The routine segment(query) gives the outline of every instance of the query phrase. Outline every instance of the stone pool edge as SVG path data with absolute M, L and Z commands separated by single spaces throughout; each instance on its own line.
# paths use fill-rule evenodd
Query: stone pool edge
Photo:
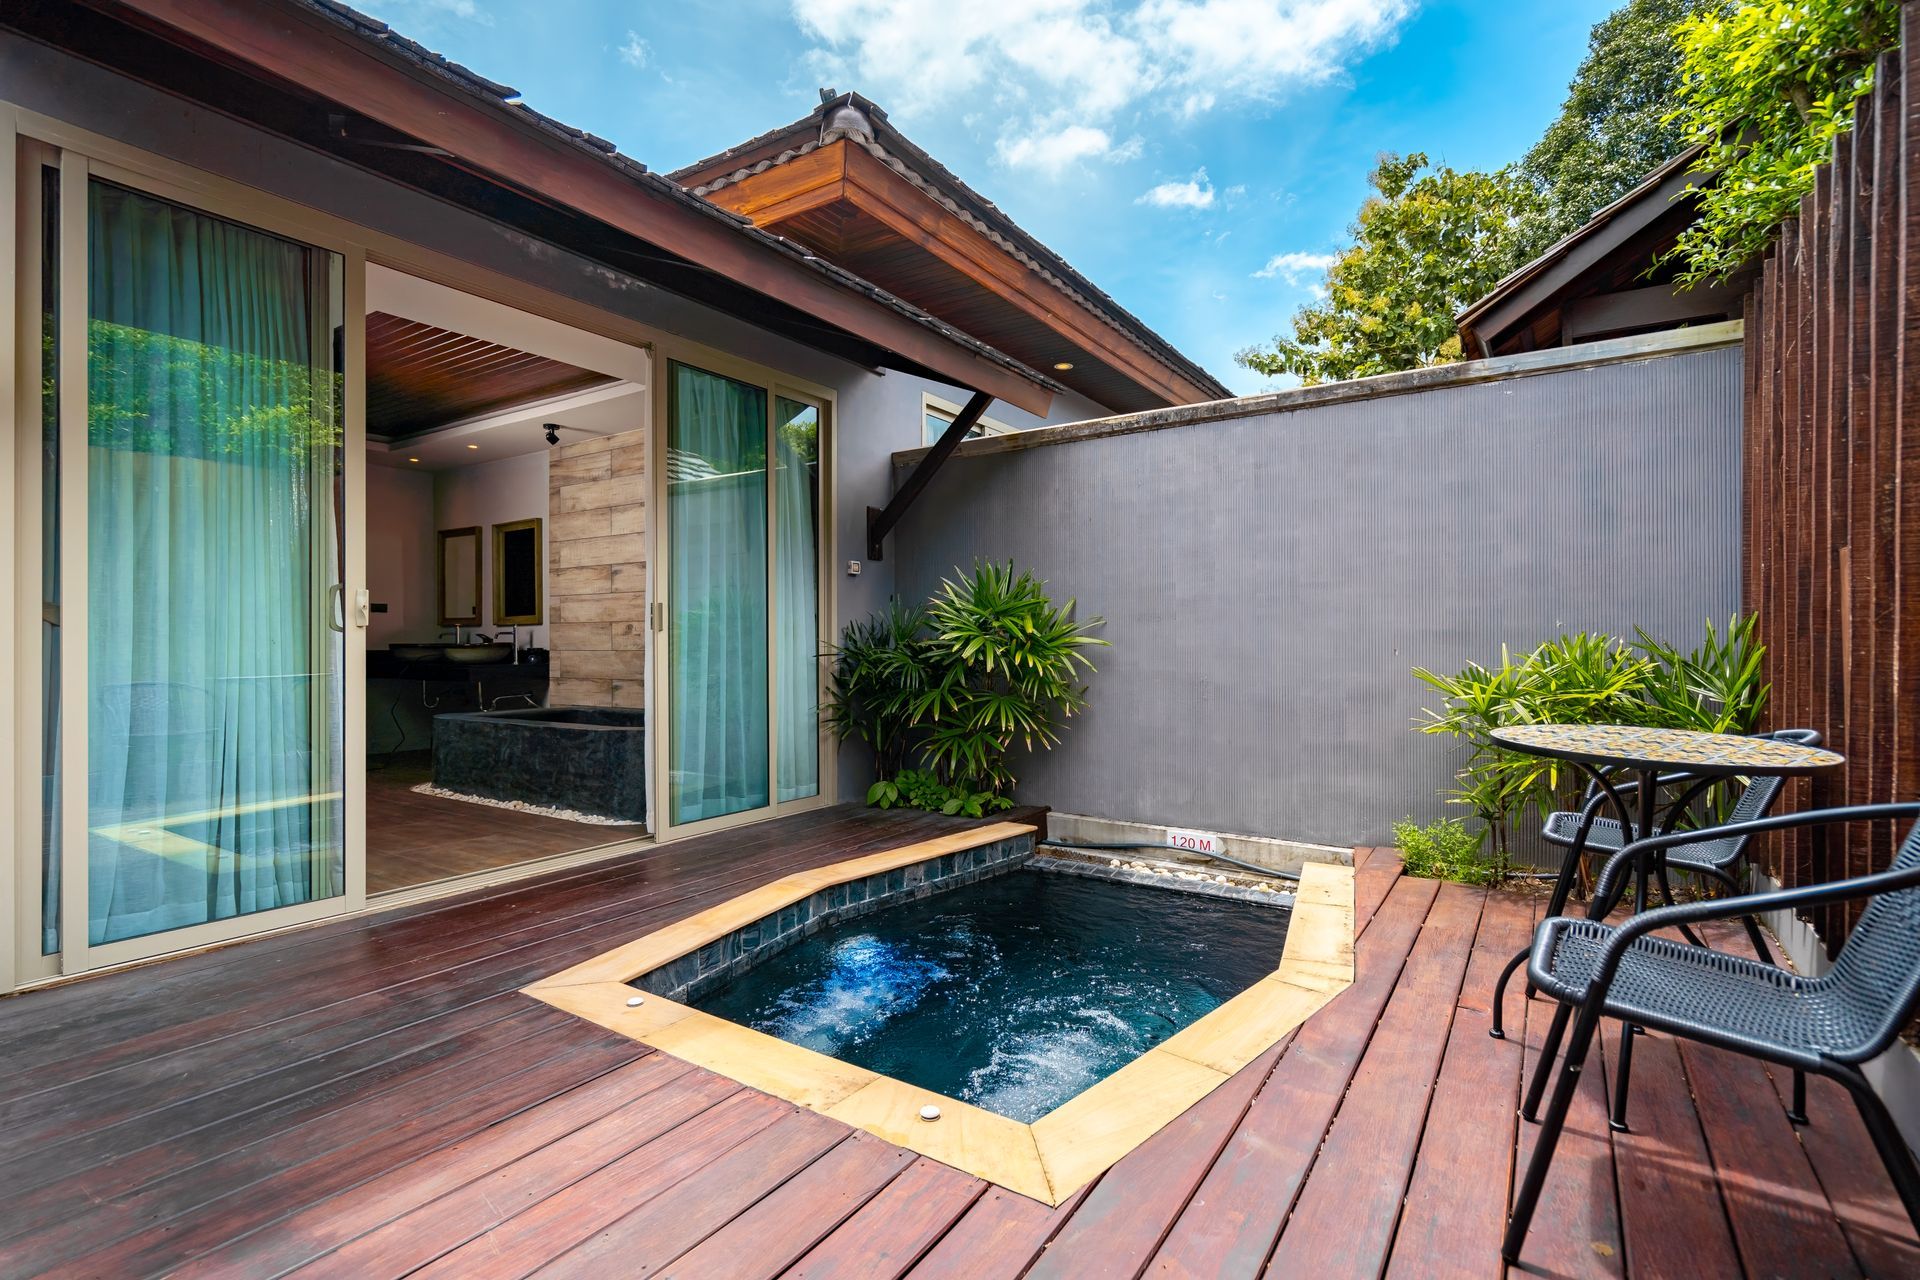
M 525 994 L 642 1043 L 1049 1205 L 1058 1205 L 1258 1057 L 1353 982 L 1354 901 L 1353 868 L 1321 862 L 1303 865 L 1281 961 L 1272 974 L 1030 1125 L 835 1059 L 653 994 L 632 1008 L 626 1002 L 640 993 L 628 983 L 828 888 L 1037 832 L 1028 824 L 994 823 L 964 832 L 789 875 L 523 988 Z M 930 1103 L 940 1108 L 940 1120 L 923 1122 L 919 1109 Z

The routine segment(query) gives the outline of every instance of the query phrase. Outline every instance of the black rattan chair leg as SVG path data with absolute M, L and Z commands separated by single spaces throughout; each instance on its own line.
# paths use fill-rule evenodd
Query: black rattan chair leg
M 1552 1097 L 1538 1133 L 1530 1162 L 1516 1198 L 1512 1215 L 1502 1245 L 1502 1256 L 1509 1264 L 1517 1262 L 1549 1170 L 1551 1161 L 1579 1080 L 1583 1062 L 1598 1024 L 1597 1012 L 1591 1016 L 1584 1009 L 1568 1047 L 1566 1060 L 1559 1073 Z M 1570 1007 L 1562 1004 L 1554 1026 L 1559 1029 Z M 1550 1056 L 1541 1063 L 1540 1079 L 1551 1065 Z
M 1530 1121 L 1534 1120 L 1552 1073 L 1555 1059 L 1571 1013 L 1571 1007 L 1561 1003 L 1556 1009 L 1545 1038 L 1541 1054 L 1522 1106 L 1522 1117 Z
M 1885 1106 L 1872 1087 L 1858 1071 L 1849 1069 L 1836 1077 L 1848 1088 L 1901 1199 L 1916 1232 L 1920 1232 L 1920 1170 Z
M 1803 1071 L 1795 1069 L 1792 1075 L 1792 1084 L 1791 1105 L 1786 1114 L 1790 1122 L 1797 1126 L 1805 1126 L 1811 1124 L 1806 1109 L 1806 1077 Z
M 1633 1041 L 1640 1029 L 1629 1023 L 1622 1023 L 1614 1092 L 1609 1119 L 1609 1128 L 1616 1132 L 1629 1132 L 1628 1117 L 1628 1102 Z
M 1496 981 L 1493 996 L 1491 1037 L 1497 1039 L 1505 1039 L 1503 1020 L 1504 994 L 1508 983 L 1516 971 L 1524 965 L 1529 956 L 1529 950 L 1523 949 L 1504 966 Z M 1532 996 L 1532 987 L 1529 981 L 1528 996 Z
M 1663 861 L 1657 872 L 1660 891 L 1665 905 L 1672 906 L 1676 903 L 1669 877 L 1668 869 Z M 1701 946 L 1705 945 L 1689 926 L 1682 924 L 1678 929 L 1684 939 L 1694 946 Z

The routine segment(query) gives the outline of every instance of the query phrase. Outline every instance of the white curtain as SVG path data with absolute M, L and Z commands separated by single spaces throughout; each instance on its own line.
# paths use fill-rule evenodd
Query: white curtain
M 339 557 L 339 393 L 333 344 L 340 310 L 337 257 L 101 182 L 92 183 L 89 204 L 88 504 L 89 936 L 96 944 L 341 894 L 341 637 L 334 627 Z
M 819 794 L 818 546 L 819 542 L 818 410 L 812 405 L 781 399 L 776 402 L 774 478 L 776 523 L 774 578 L 776 610 L 774 669 L 776 705 L 775 723 L 778 767 L 777 799 L 786 802 Z
M 769 742 L 767 522 L 767 395 L 763 389 L 677 364 L 672 366 L 668 514 L 671 545 L 671 580 L 669 785 L 672 822 L 686 823 L 762 807 L 769 803 Z

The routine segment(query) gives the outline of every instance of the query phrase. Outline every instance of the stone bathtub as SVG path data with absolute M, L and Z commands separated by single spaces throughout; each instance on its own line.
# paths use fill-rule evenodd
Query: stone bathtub
M 497 800 L 526 802 L 639 824 L 646 822 L 644 711 L 636 709 L 549 707 L 503 711 L 441 714 L 434 719 L 433 784 L 444 789 Z

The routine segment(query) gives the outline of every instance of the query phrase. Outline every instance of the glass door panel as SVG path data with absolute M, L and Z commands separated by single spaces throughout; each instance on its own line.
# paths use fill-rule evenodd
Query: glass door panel
M 768 507 L 768 396 L 765 389 L 675 363 L 669 371 L 666 461 L 671 619 L 668 638 L 669 676 L 668 817 L 672 824 L 681 825 L 766 807 L 770 802 Z
M 86 404 L 83 457 L 62 460 L 85 468 L 85 647 L 86 723 L 85 926 L 92 946 L 338 897 L 345 892 L 343 788 L 344 710 L 342 338 L 345 308 L 341 257 L 94 178 L 87 181 Z
M 814 404 L 777 397 L 773 438 L 775 628 L 774 632 L 775 754 L 778 775 L 777 800 L 784 802 L 817 796 L 820 789 L 820 686 L 819 587 L 821 520 L 819 457 L 820 408 Z

